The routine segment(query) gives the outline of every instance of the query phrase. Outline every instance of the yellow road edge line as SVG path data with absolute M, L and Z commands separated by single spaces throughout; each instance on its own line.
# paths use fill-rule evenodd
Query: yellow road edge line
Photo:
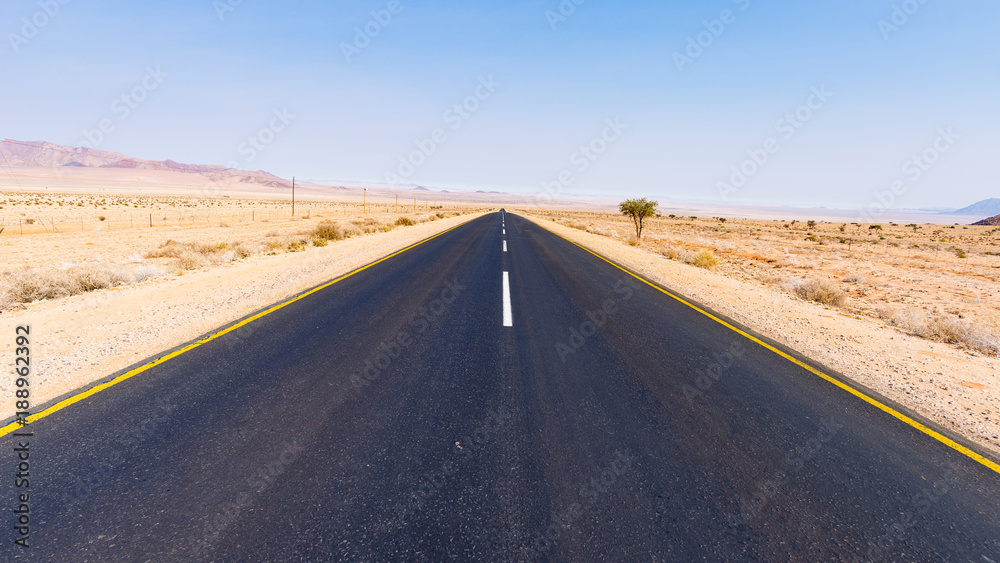
M 857 389 L 829 375 L 822 372 L 773 346 L 704 310 L 641 276 L 621 266 L 580 244 L 549 230 L 549 232 L 578 247 L 620 270 L 641 281 L 724 326 L 842 389 L 929 436 L 992 470 L 1000 474 L 1000 464 L 993 461 L 962 445 Z
M 122 374 L 113 379 L 97 385 L 60 401 L 39 412 L 26 417 L 24 426 L 15 420 L 0 429 L 0 438 L 31 423 L 51 415 L 69 406 L 142 373 L 147 370 L 222 336 L 271 313 L 371 267 L 460 227 L 478 218 L 478 216 L 417 242 L 384 257 L 340 276 L 330 281 L 278 303 L 239 322 Z

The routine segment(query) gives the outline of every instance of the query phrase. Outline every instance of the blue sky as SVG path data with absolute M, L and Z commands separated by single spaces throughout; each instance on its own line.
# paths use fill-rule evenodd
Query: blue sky
M 143 158 L 226 164 L 313 179 L 420 184 L 444 188 L 629 195 L 723 203 L 864 207 L 895 186 L 891 206 L 902 208 L 962 206 L 985 197 L 1000 197 L 995 163 L 999 161 L 1000 5 L 990 1 L 849 0 L 816 3 L 754 0 L 676 1 L 454 1 L 268 2 L 248 0 L 146 2 L 38 0 L 0 6 L 2 137 L 77 145 L 105 119 L 114 127 L 95 146 Z M 804 117 L 789 138 L 778 122 L 797 111 Z M 916 175 L 912 158 L 934 159 Z M 749 172 L 736 186 L 733 167 Z M 823 101 L 811 95 L 815 88 L 831 93 Z M 763 163 L 760 150 L 770 142 L 772 150 Z M 133 98 L 125 116 L 122 95 Z

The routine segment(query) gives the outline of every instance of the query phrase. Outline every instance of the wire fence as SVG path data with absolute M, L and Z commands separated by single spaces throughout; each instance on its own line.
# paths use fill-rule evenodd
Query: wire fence
M 349 203 L 336 205 L 298 206 L 294 217 L 289 207 L 261 208 L 235 211 L 227 210 L 216 212 L 180 212 L 176 210 L 134 211 L 127 212 L 112 210 L 93 212 L 61 212 L 57 210 L 42 210 L 27 216 L 20 210 L 4 214 L 0 211 L 0 235 L 23 235 L 47 233 L 71 233 L 181 227 L 225 227 L 240 224 L 263 223 L 281 223 L 318 217 L 330 218 L 390 214 L 420 213 L 432 208 L 416 207 L 388 204 L 370 204 L 366 205 Z

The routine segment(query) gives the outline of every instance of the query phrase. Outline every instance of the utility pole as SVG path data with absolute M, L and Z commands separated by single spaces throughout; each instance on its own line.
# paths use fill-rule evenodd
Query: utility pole
M 293 175 L 292 182 L 292 200 L 291 207 L 292 215 L 294 218 L 295 212 L 294 208 L 295 204 L 295 200 L 294 196 L 295 188 L 295 178 Z
M 395 196 L 395 212 L 398 212 L 398 193 L 396 193 Z
M 367 215 L 366 206 L 366 200 L 367 188 L 364 188 L 363 193 L 363 214 Z

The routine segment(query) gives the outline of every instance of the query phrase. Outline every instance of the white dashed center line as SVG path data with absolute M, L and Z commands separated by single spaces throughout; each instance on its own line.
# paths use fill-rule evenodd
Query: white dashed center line
M 512 314 L 510 296 L 509 276 L 507 271 L 503 271 L 503 326 L 508 327 L 512 327 Z
M 507 244 L 505 239 L 503 242 L 503 252 L 507 252 Z

